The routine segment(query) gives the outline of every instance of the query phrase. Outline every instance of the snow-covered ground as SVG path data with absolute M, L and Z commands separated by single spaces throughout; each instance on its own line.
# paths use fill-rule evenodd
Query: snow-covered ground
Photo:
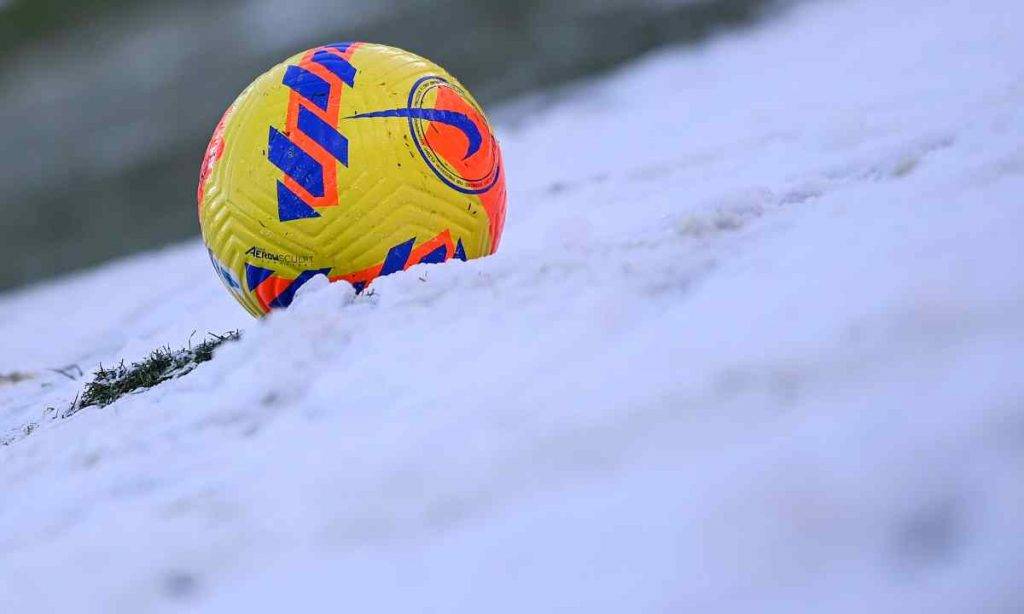
M 1017 1 L 848 0 L 799 6 L 779 19 L 699 48 L 664 51 L 555 98 L 522 101 L 502 110 L 511 207 L 501 252 L 488 260 L 421 267 L 380 280 L 373 295 L 355 298 L 348 286 L 309 285 L 289 311 L 253 322 L 221 288 L 198 241 L 0 297 L 0 374 L 27 373 L 30 379 L 0 381 L 0 521 L 0 612 L 89 611 L 613 612 L 844 611 L 1020 612 L 1024 605 L 1024 255 L 1024 6 Z M 83 386 L 48 369 L 137 359 L 159 345 L 183 346 L 191 334 L 238 328 L 246 334 L 186 377 L 62 420 L 46 407 L 66 407 Z

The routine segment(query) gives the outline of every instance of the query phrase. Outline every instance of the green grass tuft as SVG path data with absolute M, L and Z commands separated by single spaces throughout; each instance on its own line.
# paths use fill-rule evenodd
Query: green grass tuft
M 178 350 L 172 350 L 168 347 L 160 348 L 154 351 L 145 359 L 127 366 L 123 362 L 112 368 L 105 368 L 101 365 L 94 374 L 94 379 L 86 385 L 81 395 L 63 412 L 62 417 L 68 417 L 87 407 L 94 406 L 105 407 L 125 395 L 153 387 L 165 381 L 182 376 L 190 372 L 198 365 L 212 359 L 214 350 L 225 342 L 234 341 L 240 338 L 240 331 L 231 331 L 221 335 L 210 333 L 208 338 L 199 344 Z

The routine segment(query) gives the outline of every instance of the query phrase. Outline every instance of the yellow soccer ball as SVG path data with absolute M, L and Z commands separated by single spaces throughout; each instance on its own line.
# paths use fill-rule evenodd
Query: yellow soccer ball
M 317 275 L 349 282 L 360 292 L 375 278 L 421 263 L 436 263 L 452 258 L 469 259 L 491 254 L 498 248 L 504 221 L 507 193 L 500 149 L 481 107 L 455 78 L 428 60 L 397 48 L 367 43 L 340 43 L 315 48 L 291 57 L 256 79 L 230 106 L 216 128 L 202 164 L 198 190 L 199 217 L 203 237 L 218 276 L 237 300 L 256 317 L 290 304 L 298 287 Z

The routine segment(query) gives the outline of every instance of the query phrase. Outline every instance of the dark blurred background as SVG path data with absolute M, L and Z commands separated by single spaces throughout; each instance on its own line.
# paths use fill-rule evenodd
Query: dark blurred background
M 115 256 L 197 235 L 195 192 L 198 169 L 209 136 L 222 111 L 253 78 L 282 59 L 305 48 L 340 40 L 365 40 L 398 46 L 428 57 L 456 74 L 485 106 L 492 107 L 514 95 L 548 87 L 607 68 L 663 44 L 698 41 L 720 29 L 745 25 L 767 14 L 779 1 L 775 0 L 179 0 L 0 0 L 0 114 L 4 133 L 0 144 L 0 290 L 91 265 Z

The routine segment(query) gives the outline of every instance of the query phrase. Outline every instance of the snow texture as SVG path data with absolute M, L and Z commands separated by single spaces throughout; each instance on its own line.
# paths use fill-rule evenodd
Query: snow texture
M 1024 205 L 1024 5 L 1016 1 L 843 1 L 801 5 L 765 25 L 696 48 L 661 51 L 602 79 L 502 109 L 511 208 L 501 251 L 484 260 L 423 266 L 377 281 L 374 292 L 356 297 L 347 285 L 310 284 L 288 311 L 252 322 L 220 286 L 198 241 L 0 297 L 0 523 L 0 611 L 705 612 L 741 611 L 1020 612 L 1024 607 Z M 240 327 L 245 336 L 183 378 L 64 419 L 54 417 L 84 386 L 49 369 L 138 359 L 159 346 Z

